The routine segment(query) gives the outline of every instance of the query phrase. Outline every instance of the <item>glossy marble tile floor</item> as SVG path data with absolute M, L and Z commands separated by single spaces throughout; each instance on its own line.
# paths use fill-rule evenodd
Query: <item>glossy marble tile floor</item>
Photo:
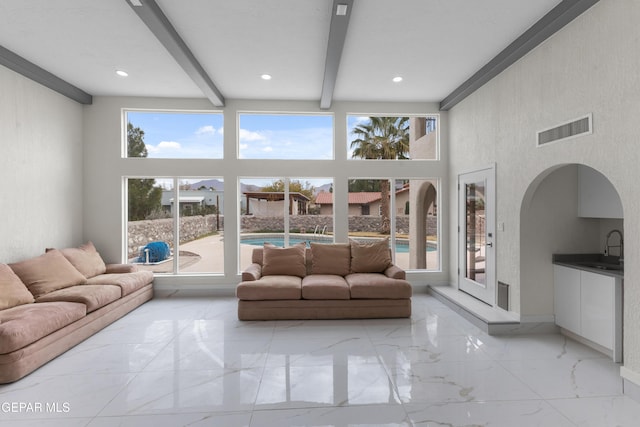
M 178 297 L 154 299 L 20 381 L 0 387 L 0 425 L 21 426 L 262 426 L 582 426 L 640 426 L 640 404 L 623 394 L 618 365 L 597 352 L 559 335 L 539 335 L 500 337 L 485 334 L 429 295 L 414 296 L 412 319 L 317 321 L 242 322 L 237 319 L 235 298 Z

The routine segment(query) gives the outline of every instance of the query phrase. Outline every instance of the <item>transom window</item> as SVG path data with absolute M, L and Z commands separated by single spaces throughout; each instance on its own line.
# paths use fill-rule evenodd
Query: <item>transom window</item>
M 350 159 L 377 160 L 406 160 L 410 159 L 431 160 L 438 160 L 438 121 L 436 115 L 414 116 L 370 116 L 348 115 L 347 120 L 347 130 L 348 154 Z
M 136 111 L 128 110 L 124 112 L 126 127 L 126 148 L 124 157 L 164 158 L 175 159 L 223 159 L 223 117 L 222 113 L 179 111 Z
M 325 160 L 334 158 L 333 145 L 333 116 L 326 114 L 274 114 L 240 113 L 239 117 L 238 156 L 242 159 L 284 159 L 307 160 Z

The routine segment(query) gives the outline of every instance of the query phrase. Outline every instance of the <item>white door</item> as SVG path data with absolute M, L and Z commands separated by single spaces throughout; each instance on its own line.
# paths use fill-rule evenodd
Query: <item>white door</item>
M 469 173 L 459 175 L 458 179 L 459 207 L 458 236 L 459 234 L 458 283 L 459 289 L 492 306 L 496 303 L 495 247 L 495 167 Z

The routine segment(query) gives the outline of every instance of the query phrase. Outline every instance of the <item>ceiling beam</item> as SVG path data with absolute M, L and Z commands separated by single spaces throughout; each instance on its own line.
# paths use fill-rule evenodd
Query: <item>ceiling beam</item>
M 224 107 L 225 103 L 225 99 L 214 83 L 183 40 L 172 25 L 155 0 L 127 0 L 127 2 L 145 24 L 168 51 L 187 74 L 202 91 L 205 96 L 217 107 Z
M 440 104 L 440 110 L 445 111 L 449 110 L 479 88 L 513 64 L 548 38 L 592 6 L 600 0 L 564 0 L 538 21 L 471 77 L 442 100 Z
M 92 96 L 75 86 L 63 80 L 49 72 L 0 45 L 0 64 L 40 84 L 65 96 L 81 104 L 92 104 Z
M 325 61 L 325 70 L 320 105 L 321 109 L 328 109 L 331 105 L 339 67 L 348 28 L 349 21 L 353 6 L 353 0 L 333 0 L 332 13 L 327 50 Z

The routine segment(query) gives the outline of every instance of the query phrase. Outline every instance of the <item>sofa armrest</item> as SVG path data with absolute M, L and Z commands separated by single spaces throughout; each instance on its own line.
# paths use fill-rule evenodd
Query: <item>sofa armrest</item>
M 395 265 L 391 265 L 391 266 L 387 268 L 384 272 L 385 275 L 390 278 L 397 279 L 406 279 L 406 275 L 404 270 L 399 267 Z
M 253 263 L 247 267 L 242 273 L 242 281 L 256 281 L 260 279 L 262 275 L 261 271 L 262 269 L 261 265 L 256 263 Z
M 106 269 L 105 274 L 118 274 L 135 272 L 139 270 L 137 266 L 132 264 L 106 264 Z

